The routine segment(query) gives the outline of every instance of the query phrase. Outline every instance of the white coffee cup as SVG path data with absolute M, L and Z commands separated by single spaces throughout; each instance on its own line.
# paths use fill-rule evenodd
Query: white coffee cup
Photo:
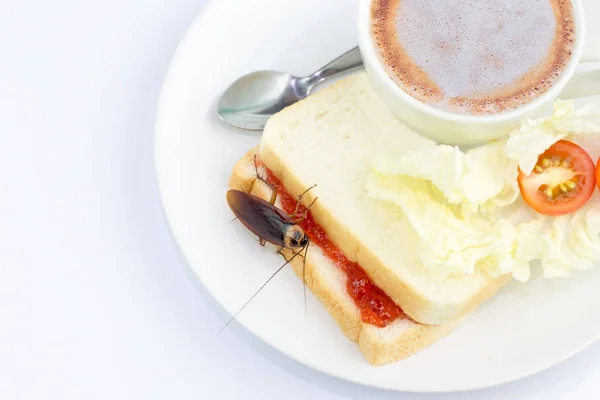
M 600 69 L 584 71 L 578 71 L 578 65 L 589 62 L 600 62 L 600 39 L 585 38 L 585 24 L 583 7 L 580 0 L 571 0 L 574 11 L 576 38 L 573 52 L 570 62 L 553 86 L 540 96 L 511 111 L 488 115 L 467 115 L 454 113 L 437 108 L 416 99 L 403 91 L 387 73 L 379 55 L 379 51 L 372 37 L 371 0 L 359 0 L 358 25 L 359 43 L 367 73 L 376 92 L 395 115 L 414 130 L 441 143 L 472 146 L 504 136 L 526 119 L 533 118 L 550 113 L 554 102 L 557 98 L 568 99 L 596 95 L 600 95 Z

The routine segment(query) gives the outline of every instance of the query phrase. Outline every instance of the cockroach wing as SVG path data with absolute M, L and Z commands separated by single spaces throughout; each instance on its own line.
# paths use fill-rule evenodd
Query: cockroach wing
M 266 201 L 254 195 L 237 190 L 229 190 L 226 197 L 230 208 L 238 219 L 252 232 L 257 236 L 262 239 L 277 246 L 284 246 L 284 236 L 285 228 L 293 222 L 288 215 L 278 208 Z

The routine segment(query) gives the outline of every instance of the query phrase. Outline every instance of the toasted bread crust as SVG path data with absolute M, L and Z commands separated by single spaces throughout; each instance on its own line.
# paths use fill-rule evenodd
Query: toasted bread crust
M 386 329 L 363 323 L 358 309 L 347 293 L 343 293 L 331 283 L 331 278 L 327 277 L 319 260 L 324 260 L 318 257 L 321 251 L 316 245 L 312 244 L 304 266 L 301 258 L 297 257 L 291 263 L 294 271 L 302 279 L 303 265 L 305 269 L 305 284 L 319 300 L 338 324 L 343 333 L 351 340 L 356 343 L 368 362 L 374 365 L 382 365 L 391 363 L 407 357 L 421 350 L 446 335 L 459 323 L 459 319 L 440 325 L 424 325 L 406 319 L 395 322 L 404 326 L 395 333 L 388 333 Z M 253 149 L 244 155 L 235 166 L 230 177 L 229 185 L 233 189 L 243 189 L 266 200 L 271 196 L 270 188 L 255 179 L 254 166 L 254 157 L 257 153 L 257 149 Z M 290 257 L 291 253 L 287 251 L 286 257 Z

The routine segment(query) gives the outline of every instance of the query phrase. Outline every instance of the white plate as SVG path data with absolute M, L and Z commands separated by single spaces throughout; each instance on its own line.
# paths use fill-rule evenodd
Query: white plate
M 158 116 L 156 140 L 157 174 L 165 210 L 175 237 L 191 267 L 211 294 L 229 312 L 236 311 L 280 264 L 281 259 L 260 246 L 239 224 L 228 224 L 232 216 L 224 201 L 229 173 L 240 156 L 259 142 L 259 135 L 227 128 L 216 119 L 215 106 L 220 93 L 237 77 L 252 70 L 274 68 L 305 75 L 355 45 L 354 3 L 346 0 L 253 0 L 225 1 L 211 2 L 188 32 L 175 57 L 165 84 Z M 600 295 L 600 269 L 577 274 L 572 280 L 548 281 L 536 280 L 526 285 L 511 283 L 498 295 L 469 316 L 451 335 L 411 358 L 385 367 L 373 367 L 366 363 L 356 346 L 347 340 L 317 300 L 310 296 L 307 316 L 304 312 L 301 283 L 288 268 L 272 282 L 236 320 L 270 345 L 305 365 L 346 380 L 393 390 L 430 392 L 463 390 L 487 387 L 529 375 L 558 363 L 574 354 L 596 339 L 600 333 Z M 588 0 L 588 15 L 599 14 L 600 3 Z M 589 23 L 590 29 L 600 29 Z

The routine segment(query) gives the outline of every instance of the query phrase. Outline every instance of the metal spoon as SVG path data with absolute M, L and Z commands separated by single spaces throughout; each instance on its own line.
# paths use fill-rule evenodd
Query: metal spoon
M 235 81 L 223 94 L 218 105 L 218 114 L 221 120 L 235 127 L 250 130 L 262 130 L 270 117 L 290 105 L 308 96 L 315 86 L 327 78 L 363 66 L 360 50 L 356 47 L 325 66 L 308 77 L 295 77 L 285 73 L 276 71 L 257 71 L 244 76 Z

